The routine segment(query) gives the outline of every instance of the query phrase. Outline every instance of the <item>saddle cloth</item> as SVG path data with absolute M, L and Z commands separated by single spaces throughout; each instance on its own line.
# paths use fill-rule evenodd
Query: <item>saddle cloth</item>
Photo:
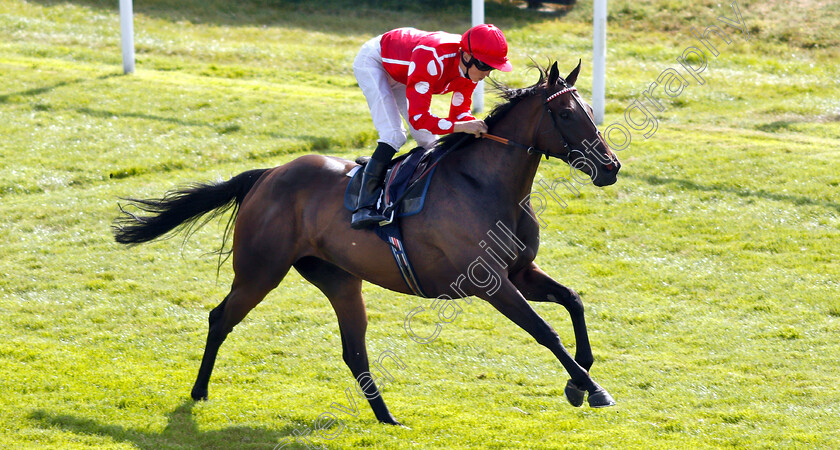
M 419 213 L 423 208 L 429 185 L 437 163 L 445 153 L 436 149 L 427 151 L 422 147 L 417 147 L 406 154 L 392 160 L 385 177 L 385 184 L 377 203 L 378 209 L 385 212 L 385 215 L 391 217 L 391 223 L 396 218 L 409 216 Z M 351 170 L 347 175 L 352 177 L 345 192 L 344 205 L 346 209 L 353 211 L 357 208 L 361 183 L 362 164 Z

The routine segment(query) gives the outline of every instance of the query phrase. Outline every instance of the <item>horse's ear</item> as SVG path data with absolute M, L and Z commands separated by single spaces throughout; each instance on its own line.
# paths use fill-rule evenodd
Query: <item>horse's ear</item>
M 554 62 L 549 71 L 547 85 L 550 86 L 556 84 L 559 78 L 559 71 L 558 67 L 557 62 Z
M 579 62 L 576 68 L 566 77 L 566 81 L 569 86 L 574 86 L 575 83 L 581 68 L 581 61 L 579 58 Z

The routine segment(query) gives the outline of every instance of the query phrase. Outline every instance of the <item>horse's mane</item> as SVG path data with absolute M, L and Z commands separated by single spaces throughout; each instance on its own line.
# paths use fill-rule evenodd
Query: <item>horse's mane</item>
M 542 67 L 533 62 L 530 67 L 540 71 L 540 79 L 534 84 L 524 88 L 512 88 L 496 80 L 488 79 L 491 85 L 492 90 L 507 102 L 502 102 L 495 106 L 487 115 L 484 120 L 490 130 L 515 106 L 523 99 L 536 94 L 539 89 L 544 87 L 545 80 L 548 72 L 546 68 Z M 438 151 L 445 151 L 456 145 L 461 146 L 465 146 L 477 139 L 473 135 L 462 133 L 451 133 L 441 137 L 435 146 Z

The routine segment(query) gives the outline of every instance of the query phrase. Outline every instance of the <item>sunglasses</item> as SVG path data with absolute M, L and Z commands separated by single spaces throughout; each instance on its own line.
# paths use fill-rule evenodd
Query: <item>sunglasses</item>
M 474 57 L 472 59 L 473 64 L 478 70 L 483 71 L 489 71 L 494 69 L 493 67 Z

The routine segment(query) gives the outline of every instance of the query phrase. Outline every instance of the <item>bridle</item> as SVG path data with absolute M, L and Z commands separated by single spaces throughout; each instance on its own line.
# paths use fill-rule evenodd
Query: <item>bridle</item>
M 569 145 L 567 140 L 557 122 L 557 120 L 550 106 L 550 102 L 561 95 L 567 93 L 572 93 L 572 97 L 579 107 L 586 111 L 577 94 L 577 89 L 573 86 L 564 86 L 564 88 L 546 97 L 543 110 L 535 130 L 535 135 L 532 141 L 536 143 L 541 124 L 547 113 L 551 117 L 555 130 L 560 138 L 566 151 L 566 155 L 570 154 L 572 150 Z M 547 160 L 552 157 L 563 159 L 560 155 L 552 153 L 550 151 L 541 149 L 534 146 L 528 146 L 506 138 L 487 133 L 483 133 L 481 137 L 503 144 L 526 150 L 528 154 L 535 154 L 544 155 Z M 585 114 L 590 120 L 600 136 L 600 132 L 589 114 Z

